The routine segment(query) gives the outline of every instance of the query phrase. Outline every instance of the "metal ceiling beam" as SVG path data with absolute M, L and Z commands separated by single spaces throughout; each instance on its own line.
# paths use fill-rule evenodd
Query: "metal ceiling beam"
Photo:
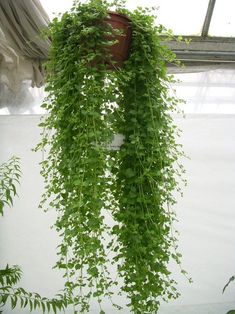
M 203 38 L 199 36 L 189 37 L 185 35 L 184 39 L 191 39 L 190 43 L 186 44 L 184 41 L 180 42 L 175 41 L 163 42 L 163 44 L 167 45 L 177 56 L 178 60 L 196 61 L 201 61 L 206 62 L 204 61 L 213 62 L 235 62 L 235 38 L 211 37 Z
M 208 35 L 210 25 L 212 17 L 215 4 L 216 0 L 210 0 L 208 6 L 207 12 L 205 18 L 202 31 L 201 36 L 203 37 L 207 37 Z
M 227 62 L 231 62 L 235 63 L 235 52 L 225 52 L 205 51 L 174 51 L 177 56 L 178 59 L 182 61 L 200 61 L 216 63 L 221 62 L 225 63 Z

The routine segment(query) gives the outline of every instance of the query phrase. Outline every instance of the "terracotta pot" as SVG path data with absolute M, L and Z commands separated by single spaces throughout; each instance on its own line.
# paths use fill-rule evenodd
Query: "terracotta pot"
M 115 35 L 111 39 L 117 40 L 118 42 L 110 47 L 110 52 L 112 56 L 110 61 L 107 61 L 108 65 L 109 63 L 109 68 L 114 70 L 123 66 L 124 60 L 125 62 L 128 58 L 130 49 L 132 30 L 131 32 L 131 20 L 126 16 L 125 15 L 110 11 L 109 14 L 109 18 L 105 20 L 105 22 L 111 25 L 113 29 L 121 30 L 122 34 L 123 35 Z M 116 62 L 112 65 L 112 60 Z

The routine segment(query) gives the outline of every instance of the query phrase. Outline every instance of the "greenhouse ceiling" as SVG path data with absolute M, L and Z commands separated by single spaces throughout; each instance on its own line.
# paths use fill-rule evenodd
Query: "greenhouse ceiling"
M 127 0 L 127 8 L 133 9 L 138 6 L 158 7 L 156 23 L 161 24 L 172 30 L 174 34 L 183 36 L 186 39 L 190 39 L 190 43 L 186 44 L 182 42 L 173 41 L 168 43 L 169 47 L 175 52 L 178 58 L 187 64 L 194 63 L 204 63 L 211 64 L 218 63 L 235 64 L 235 1 L 233 0 L 169 0 Z M 68 10 L 72 6 L 73 0 L 40 0 L 43 6 L 51 18 L 59 13 Z

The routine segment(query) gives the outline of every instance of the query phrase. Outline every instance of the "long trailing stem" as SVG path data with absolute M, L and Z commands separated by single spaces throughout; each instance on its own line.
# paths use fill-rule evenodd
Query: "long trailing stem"
M 180 255 L 174 251 L 176 238 L 172 234 L 173 223 L 176 218 L 166 205 L 172 205 L 176 202 L 173 191 L 179 189 L 178 180 L 182 173 L 174 166 L 183 155 L 176 142 L 177 130 L 170 115 L 177 108 L 178 100 L 168 95 L 168 91 L 165 82 L 170 82 L 171 78 L 166 75 L 166 62 L 173 57 L 172 53 L 160 45 L 159 35 L 163 29 L 153 26 L 153 16 L 146 16 L 146 12 L 140 9 L 129 15 L 132 21 L 133 33 L 131 54 L 124 70 L 118 73 L 119 77 L 119 88 L 123 96 L 119 100 L 118 104 L 122 110 L 123 118 L 120 124 L 120 133 L 124 134 L 125 141 L 117 157 L 117 165 L 116 169 L 117 177 L 116 187 L 117 191 L 115 195 L 119 202 L 119 211 L 114 214 L 119 227 L 114 229 L 119 241 L 118 250 L 119 274 L 124 280 L 123 291 L 125 291 L 130 299 L 130 308 L 135 313 L 154 313 L 158 310 L 160 298 L 166 299 L 175 298 L 179 295 L 175 287 L 176 283 L 171 277 L 168 268 L 169 259 L 175 259 L 178 264 L 180 260 Z
M 176 238 L 172 235 L 174 215 L 167 207 L 175 204 L 174 190 L 179 190 L 182 166 L 176 167 L 183 155 L 176 141 L 177 131 L 170 113 L 175 111 L 179 102 L 174 96 L 170 96 L 167 85 L 173 80 L 166 73 L 166 63 L 174 60 L 175 55 L 160 43 L 160 35 L 173 36 L 165 28 L 154 24 L 154 16 L 146 9 L 137 8 L 133 13 L 123 7 L 125 1 L 91 0 L 84 4 L 75 0 L 73 10 L 64 14 L 60 20 L 54 19 L 50 26 L 49 34 L 52 41 L 49 61 L 47 65 L 47 88 L 49 96 L 44 106 L 50 114 L 41 125 L 45 130 L 45 134 L 52 133 L 51 139 L 44 137 L 39 148 L 49 146 L 49 155 L 42 163 L 42 171 L 46 184 L 43 203 L 49 202 L 49 207 L 54 208 L 58 214 L 55 226 L 61 237 L 61 244 L 58 249 L 58 256 L 57 268 L 65 270 L 66 283 L 65 290 L 73 299 L 73 304 L 81 313 L 89 312 L 91 298 L 96 298 L 99 306 L 100 313 L 104 313 L 101 304 L 102 297 L 108 296 L 112 304 L 112 286 L 117 284 L 117 279 L 108 272 L 109 263 L 116 263 L 118 276 L 123 280 L 120 290 L 127 294 L 130 301 L 129 308 L 134 314 L 156 313 L 159 307 L 160 298 L 169 299 L 179 296 L 168 268 L 169 261 L 174 258 L 179 264 L 179 255 L 174 251 Z M 108 12 L 114 5 L 120 13 L 127 15 L 131 19 L 132 39 L 130 55 L 123 68 L 113 65 L 115 71 L 111 71 L 106 61 L 111 59 L 109 46 L 114 43 L 109 41 L 115 32 L 107 23 Z M 123 134 L 125 138 L 119 152 L 110 152 L 109 148 L 114 132 Z M 104 209 L 113 217 L 114 225 L 108 227 L 103 215 Z M 110 260 L 110 252 L 115 256 Z M 106 242 L 107 235 L 111 238 Z

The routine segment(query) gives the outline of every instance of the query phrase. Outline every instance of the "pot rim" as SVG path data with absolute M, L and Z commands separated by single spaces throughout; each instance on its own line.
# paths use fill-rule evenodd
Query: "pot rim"
M 115 11 L 108 11 L 108 14 L 113 15 L 119 16 L 124 18 L 125 19 L 129 22 L 131 22 L 131 19 L 127 16 L 125 14 L 119 13 Z

